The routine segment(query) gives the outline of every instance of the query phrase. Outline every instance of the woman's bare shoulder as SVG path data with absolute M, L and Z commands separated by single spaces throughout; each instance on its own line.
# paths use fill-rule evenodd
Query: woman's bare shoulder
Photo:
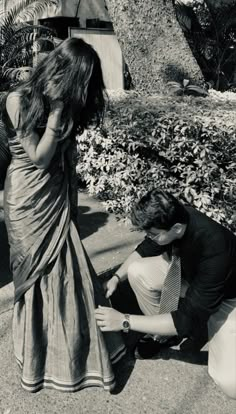
M 19 92 L 15 91 L 11 92 L 10 92 L 7 98 L 6 103 L 6 109 L 9 116 L 14 127 L 17 127 L 19 123 L 19 118 L 21 102 L 21 95 Z

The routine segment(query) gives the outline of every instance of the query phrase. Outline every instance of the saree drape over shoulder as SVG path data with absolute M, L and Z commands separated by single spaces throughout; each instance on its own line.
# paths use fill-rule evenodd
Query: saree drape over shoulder
M 94 271 L 80 240 L 76 221 L 71 213 L 69 166 L 61 162 L 60 150 L 54 157 L 49 168 L 43 170 L 35 167 L 24 150 L 17 136 L 10 138 L 11 163 L 8 169 L 5 184 L 5 217 L 10 247 L 10 257 L 15 289 L 15 301 L 13 321 L 13 338 L 16 359 L 22 370 L 22 387 L 33 392 L 45 387 L 66 391 L 75 391 L 88 386 L 101 386 L 108 390 L 113 389 L 115 382 L 111 364 L 118 361 L 126 351 L 119 334 L 113 333 L 103 334 L 97 326 L 94 315 L 94 310 L 99 304 L 109 306 L 102 289 L 101 283 Z

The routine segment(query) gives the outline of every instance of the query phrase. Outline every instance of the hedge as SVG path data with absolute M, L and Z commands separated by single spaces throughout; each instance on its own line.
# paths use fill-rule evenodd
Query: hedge
M 86 183 L 89 193 L 95 195 L 103 200 L 108 210 L 122 217 L 127 217 L 134 202 L 150 189 L 157 186 L 171 192 L 184 202 L 195 206 L 219 222 L 236 231 L 236 221 L 234 217 L 236 201 L 236 158 L 235 115 L 235 102 L 231 99 L 226 99 L 213 91 L 208 98 L 155 96 L 144 98 L 133 92 L 112 95 L 103 128 L 98 130 L 88 130 L 78 138 L 79 152 L 78 172 L 80 181 Z

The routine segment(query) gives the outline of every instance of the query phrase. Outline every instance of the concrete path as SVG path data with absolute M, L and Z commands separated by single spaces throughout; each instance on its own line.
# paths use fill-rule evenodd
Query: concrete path
M 98 388 L 86 389 L 74 394 L 66 394 L 48 390 L 43 390 L 36 394 L 29 394 L 20 387 L 20 376 L 14 360 L 12 344 L 11 329 L 13 289 L 10 272 L 7 267 L 8 255 L 3 222 L 0 222 L 0 348 L 0 414 L 127 414 L 131 413 L 138 414 L 144 413 L 151 414 L 230 414 L 236 413 L 236 401 L 230 400 L 217 388 L 207 374 L 207 351 L 194 355 L 183 354 L 176 348 L 161 353 L 158 358 L 150 360 L 134 361 L 129 359 L 118 366 L 117 371 L 117 390 L 112 395 Z M 81 237 L 93 263 L 98 273 L 102 273 L 115 267 L 124 260 L 141 238 L 139 233 L 130 232 L 129 228 L 122 222 L 117 222 L 114 216 L 107 213 L 100 202 L 88 196 L 84 193 L 80 193 L 80 217 Z

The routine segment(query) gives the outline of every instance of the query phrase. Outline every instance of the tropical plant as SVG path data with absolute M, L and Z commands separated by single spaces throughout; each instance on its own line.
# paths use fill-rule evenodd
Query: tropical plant
M 39 25 L 35 25 L 28 23 L 22 23 L 22 21 L 28 21 L 33 20 L 35 16 L 39 15 L 47 7 L 51 5 L 57 5 L 58 1 L 56 0 L 42 0 L 38 1 L 32 0 L 21 0 L 4 15 L 1 17 L 0 24 L 0 75 L 1 91 L 7 90 L 11 84 L 13 84 L 26 77 L 33 64 L 33 56 L 39 52 L 46 44 L 50 44 L 52 49 L 54 47 L 53 32 L 51 29 Z
M 208 92 L 203 88 L 193 84 L 192 85 L 188 79 L 184 79 L 182 82 L 178 82 L 172 81 L 167 83 L 167 86 L 168 84 L 170 90 L 172 91 L 177 95 L 186 95 L 203 96 L 207 96 L 208 94 Z
M 194 55 L 202 71 L 207 82 L 217 90 L 226 90 L 232 87 L 236 82 L 235 76 L 236 70 L 236 0 L 234 3 L 222 5 L 219 9 L 212 6 L 212 2 L 205 0 L 200 1 L 195 0 L 190 4 L 186 5 L 180 0 L 175 0 L 175 6 L 177 18 L 181 26 L 190 45 Z

